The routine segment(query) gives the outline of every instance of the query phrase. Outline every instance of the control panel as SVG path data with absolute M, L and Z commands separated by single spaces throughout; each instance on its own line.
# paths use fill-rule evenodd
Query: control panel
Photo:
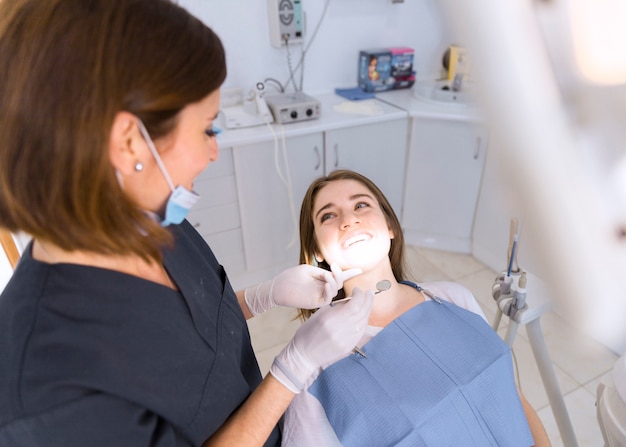
M 292 93 L 268 94 L 264 97 L 267 104 L 273 115 L 275 122 L 283 124 L 320 118 L 320 101 L 301 92 Z

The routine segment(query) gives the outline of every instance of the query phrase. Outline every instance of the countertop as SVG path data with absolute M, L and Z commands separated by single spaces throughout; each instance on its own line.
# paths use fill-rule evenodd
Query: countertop
M 319 95 L 310 95 L 321 102 L 320 118 L 282 125 L 271 123 L 272 131 L 267 125 L 233 129 L 226 129 L 220 119 L 217 124 L 224 131 L 218 135 L 218 143 L 224 147 L 251 144 L 274 140 L 273 130 L 280 138 L 284 132 L 284 137 L 291 137 L 361 125 L 383 122 L 408 117 L 408 112 L 389 103 L 375 99 L 370 99 L 359 101 L 350 101 L 331 92 Z M 347 113 L 336 110 L 342 107 L 349 111 L 354 108 L 353 113 Z M 359 109 L 363 113 L 356 113 Z
M 434 118 L 449 120 L 475 121 L 479 121 L 483 120 L 481 110 L 476 103 L 449 103 L 431 100 L 414 94 L 414 90 L 419 86 L 415 85 L 412 89 L 400 89 L 377 93 L 376 98 L 389 104 L 407 111 L 411 117 Z M 430 86 L 434 84 L 433 82 L 425 83 Z
M 218 117 L 216 124 L 222 129 L 222 133 L 218 135 L 218 143 L 223 147 L 230 147 L 272 141 L 275 134 L 277 138 L 298 136 L 356 126 L 382 122 L 409 117 L 416 117 L 463 121 L 481 121 L 482 117 L 479 108 L 474 104 L 447 103 L 427 99 L 412 94 L 417 85 L 410 89 L 401 89 L 376 93 L 376 98 L 357 101 L 351 101 L 334 93 L 326 93 L 310 95 L 321 102 L 320 118 L 282 125 L 274 123 L 270 126 L 266 125 L 233 129 L 226 129 L 222 118 Z

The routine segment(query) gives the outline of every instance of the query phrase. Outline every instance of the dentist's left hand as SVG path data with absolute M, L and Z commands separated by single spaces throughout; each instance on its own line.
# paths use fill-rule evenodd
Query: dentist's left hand
M 251 313 L 257 315 L 271 309 L 276 306 L 281 306 L 308 309 L 315 309 L 328 305 L 347 280 L 362 273 L 361 269 L 350 269 L 343 272 L 336 263 L 331 265 L 331 272 L 310 265 L 302 264 L 284 271 L 273 279 L 262 283 L 256 286 L 245 289 L 244 294 L 245 301 Z
M 270 373 L 287 388 L 296 394 L 302 391 L 313 376 L 319 374 L 322 367 L 340 359 L 351 351 L 362 337 L 366 330 L 374 299 L 374 291 L 362 291 L 356 286 L 352 292 L 352 297 L 348 302 L 335 306 L 327 306 L 315 312 L 311 318 L 304 322 L 296 332 L 293 338 L 275 358 L 270 368 Z

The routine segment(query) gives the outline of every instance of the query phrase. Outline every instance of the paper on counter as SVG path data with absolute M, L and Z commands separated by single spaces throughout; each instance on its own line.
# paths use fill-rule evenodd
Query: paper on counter
M 372 116 L 384 114 L 383 108 L 378 104 L 376 100 L 364 100 L 362 101 L 355 102 L 351 101 L 345 101 L 341 103 L 334 105 L 333 108 L 334 111 L 340 113 L 362 115 Z

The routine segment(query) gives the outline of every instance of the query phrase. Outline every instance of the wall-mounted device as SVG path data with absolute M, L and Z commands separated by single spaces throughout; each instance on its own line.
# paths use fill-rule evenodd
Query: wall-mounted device
M 273 47 L 280 48 L 288 44 L 302 43 L 304 22 L 302 8 L 300 0 L 267 0 L 268 15 L 269 21 L 270 42 Z
M 222 112 L 224 119 L 224 126 L 229 129 L 256 126 L 274 122 L 274 119 L 265 101 L 265 86 L 263 82 L 258 82 L 253 89 L 249 91 L 247 96 L 244 96 L 242 88 L 224 89 L 221 92 Z
M 269 94 L 265 97 L 267 104 L 273 115 L 276 122 L 282 124 L 316 119 L 320 117 L 320 101 L 301 92 L 290 93 Z

